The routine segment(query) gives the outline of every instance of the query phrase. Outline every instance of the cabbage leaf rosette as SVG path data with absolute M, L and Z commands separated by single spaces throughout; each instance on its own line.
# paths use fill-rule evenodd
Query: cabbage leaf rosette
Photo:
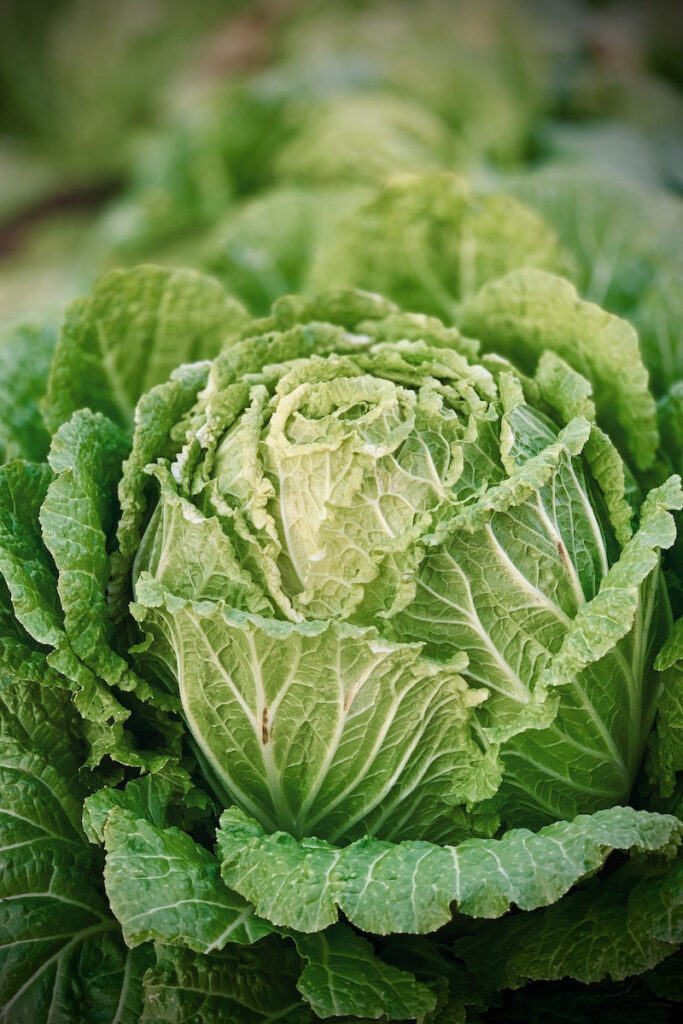
M 568 976 L 588 983 L 643 973 L 667 962 L 680 942 L 679 819 L 650 809 L 644 785 L 632 793 L 649 743 L 651 779 L 671 775 L 670 736 L 677 726 L 673 675 L 680 657 L 659 556 L 676 538 L 672 511 L 681 507 L 680 481 L 673 476 L 642 497 L 602 424 L 589 381 L 552 347 L 529 346 L 522 372 L 487 339 L 487 349 L 427 315 L 406 313 L 376 294 L 350 290 L 279 299 L 267 319 L 250 320 L 207 279 L 145 268 L 107 279 L 95 297 L 75 306 L 57 345 L 44 413 L 54 431 L 47 464 L 17 460 L 2 468 L 0 546 L 6 751 L 2 767 L 12 779 L 4 857 L 12 861 L 3 927 L 5 1022 L 42 1018 L 43 1005 L 65 1006 L 60 1021 L 78 1020 L 73 981 L 108 969 L 108 998 L 88 1020 L 172 1021 L 463 1020 L 466 1006 L 485 1009 L 502 989 Z M 140 396 L 120 339 L 147 345 L 147 366 L 166 365 L 173 350 L 185 364 Z M 572 337 L 596 331 L 596 307 L 573 300 Z M 66 939 L 54 899 L 81 915 Z M 82 756 L 56 741 L 63 721 L 79 740 Z M 217 342 L 193 362 L 204 322 Z M 76 399 L 59 383 L 81 374 Z M 73 895 L 86 871 L 93 896 Z M 155 307 L 134 305 L 144 283 Z

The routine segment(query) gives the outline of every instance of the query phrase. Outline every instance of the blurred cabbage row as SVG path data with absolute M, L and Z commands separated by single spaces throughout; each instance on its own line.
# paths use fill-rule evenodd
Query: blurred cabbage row
M 10 4 L 0 39 L 0 316 L 58 303 L 87 287 L 108 266 L 149 261 L 194 264 L 216 274 L 257 313 L 284 291 L 306 288 L 336 227 L 391 176 L 443 170 L 466 176 L 476 193 L 504 191 L 542 213 L 574 258 L 576 279 L 584 293 L 623 314 L 643 316 L 654 373 L 667 375 L 682 352 L 659 352 L 655 314 L 633 308 L 654 277 L 676 272 L 670 258 L 681 209 L 664 194 L 681 187 L 683 109 L 669 8 L 591 7 L 574 3 L 437 2 L 327 3 L 148 0 L 90 3 L 85 0 L 34 0 L 28 5 Z
M 191 266 L 212 274 L 255 315 L 264 315 L 279 295 L 343 285 L 371 286 L 406 307 L 459 323 L 460 304 L 485 281 L 520 266 L 536 266 L 571 277 L 582 296 L 633 322 L 660 406 L 662 434 L 676 460 L 683 416 L 683 303 L 682 205 L 683 101 L 676 20 L 670 5 L 606 4 L 445 0 L 369 2 L 182 0 L 35 0 L 7 6 L 0 35 L 0 322 L 28 313 L 56 323 L 65 304 L 109 268 L 147 262 Z

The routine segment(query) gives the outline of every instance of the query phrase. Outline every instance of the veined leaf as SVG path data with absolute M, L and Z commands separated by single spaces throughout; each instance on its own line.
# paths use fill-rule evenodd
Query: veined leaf
M 282 832 L 271 835 L 236 808 L 223 813 L 218 839 L 222 874 L 227 884 L 252 902 L 257 912 L 275 924 L 315 932 L 336 921 L 340 911 L 361 929 L 383 935 L 393 932 L 428 933 L 451 920 L 451 905 L 470 917 L 500 917 L 514 904 L 524 911 L 555 902 L 577 882 L 601 867 L 611 849 L 670 850 L 679 840 L 682 825 L 676 818 L 620 807 L 577 817 L 573 822 L 558 822 L 533 833 L 525 829 L 510 830 L 500 839 L 470 839 L 454 847 L 411 841 L 393 844 L 368 837 L 341 848 L 313 838 L 298 840 Z
M 100 280 L 87 300 L 77 300 L 69 307 L 56 349 L 44 405 L 45 422 L 53 433 L 77 410 L 87 408 L 105 415 L 120 427 L 130 430 L 133 424 L 133 412 L 138 398 L 155 385 L 164 382 L 179 365 L 213 357 L 245 321 L 245 313 L 240 304 L 228 297 L 217 281 L 190 270 L 175 270 L 148 266 L 126 271 L 112 271 Z
M 0 775 L 2 780 L 0 902 L 0 1021 L 7 1024 L 26 1024 L 53 1019 L 65 1024 L 81 1024 L 85 1019 L 94 1024 L 137 1024 L 142 1002 L 142 974 L 151 961 L 150 949 L 126 950 L 117 921 L 111 916 L 102 884 L 102 858 L 99 851 L 89 845 L 79 825 L 84 791 L 78 780 L 83 745 L 76 729 L 78 719 L 67 693 L 26 683 L 5 683 L 0 690 Z

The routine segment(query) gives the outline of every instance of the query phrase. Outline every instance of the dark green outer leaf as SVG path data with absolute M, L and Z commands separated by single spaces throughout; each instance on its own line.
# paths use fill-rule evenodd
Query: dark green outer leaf
M 137 1024 L 141 1003 L 141 976 L 149 961 L 149 950 L 130 951 L 125 948 L 117 922 L 110 915 L 101 882 L 101 854 L 87 843 L 79 823 L 84 792 L 77 778 L 83 750 L 77 731 L 77 718 L 67 693 L 23 683 L 5 683 L 0 687 L 0 786 L 2 793 L 0 824 L 0 1020 L 4 1024 L 85 1024 Z

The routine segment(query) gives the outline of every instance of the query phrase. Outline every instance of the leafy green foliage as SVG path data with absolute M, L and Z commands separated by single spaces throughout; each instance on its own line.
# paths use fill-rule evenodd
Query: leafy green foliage
M 264 1024 L 271 1021 L 286 1024 L 312 1024 L 320 1018 L 304 1006 L 296 986 L 301 964 L 292 946 L 275 938 L 270 942 L 262 941 L 251 947 L 228 947 L 223 953 L 199 956 L 186 949 L 162 946 L 158 948 L 156 965 L 145 977 L 145 1010 L 142 1020 L 144 1024 L 220 1024 L 227 1020 L 239 1024 Z
M 676 241 L 683 225 L 683 213 L 677 200 L 664 194 L 617 181 L 604 175 L 548 170 L 513 180 L 508 187 L 526 203 L 538 210 L 554 228 L 576 261 L 575 280 L 582 295 L 606 309 L 628 319 L 637 330 L 645 364 L 650 374 L 654 391 L 658 395 L 683 374 L 683 343 L 681 337 L 680 281 L 683 265 Z
M 496 990 L 521 987 L 530 980 L 558 980 L 568 976 L 584 983 L 623 979 L 646 971 L 669 957 L 680 941 L 682 927 L 680 890 L 683 867 L 680 862 L 673 869 L 655 864 L 648 873 L 647 866 L 637 878 L 629 877 L 628 867 L 612 875 L 605 881 L 593 880 L 552 907 L 508 918 L 493 929 L 486 923 L 479 924 L 473 936 L 456 941 L 455 952 L 478 978 L 482 987 Z M 503 973 L 499 976 L 491 976 L 491 962 Z
M 434 931 L 450 920 L 452 902 L 463 913 L 476 917 L 499 917 L 514 903 L 525 911 L 557 900 L 571 885 L 600 866 L 609 848 L 635 846 L 657 850 L 675 842 L 679 825 L 674 818 L 642 816 L 626 808 L 617 808 L 549 826 L 534 835 L 524 830 L 509 830 L 501 840 L 472 839 L 454 848 L 407 842 L 393 845 L 369 839 L 338 849 L 318 840 L 304 840 L 301 844 L 281 833 L 269 836 L 239 811 L 224 812 L 218 841 L 224 879 L 274 922 L 307 931 L 318 930 L 336 919 L 338 907 L 359 928 L 381 933 Z M 426 895 L 424 905 L 416 896 L 422 892 Z M 276 855 L 282 868 L 276 872 Z
M 61 0 L 35 19 L 18 8 L 4 19 L 0 53 L 0 208 L 4 259 L 0 303 L 6 312 L 67 301 L 102 270 L 140 259 L 164 263 L 111 272 L 69 307 L 60 332 L 52 315 L 23 317 L 0 331 L 0 868 L 0 1022 L 195 1024 L 391 1020 L 429 1024 L 667 1019 L 680 995 L 681 665 L 682 549 L 674 534 L 681 511 L 682 398 L 680 200 L 661 186 L 681 186 L 679 73 L 649 21 L 611 33 L 579 7 L 447 2 L 349 4 L 162 4 L 125 0 L 104 13 L 79 0 Z
M 243 301 L 254 315 L 267 315 L 273 302 L 284 294 L 307 290 L 311 265 L 319 248 L 335 231 L 339 222 L 367 197 L 367 190 L 361 186 L 344 185 L 313 189 L 296 186 L 284 186 L 264 192 L 234 208 L 213 233 L 205 260 L 207 268 L 223 282 L 229 291 Z
M 41 461 L 45 459 L 51 441 L 40 411 L 40 402 L 44 395 L 57 333 L 49 323 L 39 324 L 21 323 L 3 332 L 4 336 L 0 340 L 0 461 L 4 463 L 15 458 L 24 458 L 30 461 Z
M 150 949 L 130 950 L 125 947 L 117 921 L 111 915 L 102 884 L 102 860 L 100 852 L 89 844 L 80 825 L 83 798 L 87 791 L 78 778 L 84 752 L 78 728 L 78 716 L 65 692 L 20 682 L 3 684 L 0 693 L 0 769 L 3 797 L 0 819 L 2 847 L 2 875 L 0 909 L 1 1018 L 2 1022 L 46 1021 L 57 1012 L 64 1024 L 77 1024 L 85 1020 L 101 1024 L 115 1020 L 136 1024 L 142 1005 L 141 976 L 151 961 Z
M 148 267 L 109 276 L 70 311 L 56 348 L 43 409 L 53 431 L 46 462 L 10 461 L 0 468 L 0 654 L 6 682 L 0 762 L 10 774 L 6 800 L 6 947 L 7 1023 L 59 1010 L 64 1020 L 219 1021 L 313 1020 L 462 1021 L 469 1007 L 488 1014 L 503 990 L 568 976 L 591 984 L 654 971 L 680 944 L 679 875 L 677 802 L 679 628 L 672 630 L 660 554 L 671 547 L 683 495 L 674 475 L 637 500 L 619 447 L 655 477 L 660 464 L 656 412 L 628 325 L 579 299 L 570 283 L 536 268 L 514 270 L 461 296 L 458 317 L 471 337 L 425 313 L 409 313 L 377 294 L 349 289 L 280 298 L 262 320 L 249 319 L 211 278 Z M 646 750 L 651 807 L 628 806 Z M 124 355 L 131 340 L 149 351 L 146 376 L 134 377 Z M 466 218 L 480 215 L 465 195 Z M 627 371 L 609 379 L 618 357 Z M 271 988 L 265 964 L 276 957 Z
M 47 425 L 53 432 L 77 410 L 84 407 L 104 413 L 115 423 L 130 429 L 137 399 L 156 384 L 162 383 L 179 364 L 213 357 L 243 321 L 245 316 L 239 304 L 228 298 L 216 282 L 191 271 L 169 271 L 156 267 L 144 267 L 128 272 L 114 271 L 100 281 L 88 300 L 76 300 L 68 309 L 52 364 L 44 408 Z

